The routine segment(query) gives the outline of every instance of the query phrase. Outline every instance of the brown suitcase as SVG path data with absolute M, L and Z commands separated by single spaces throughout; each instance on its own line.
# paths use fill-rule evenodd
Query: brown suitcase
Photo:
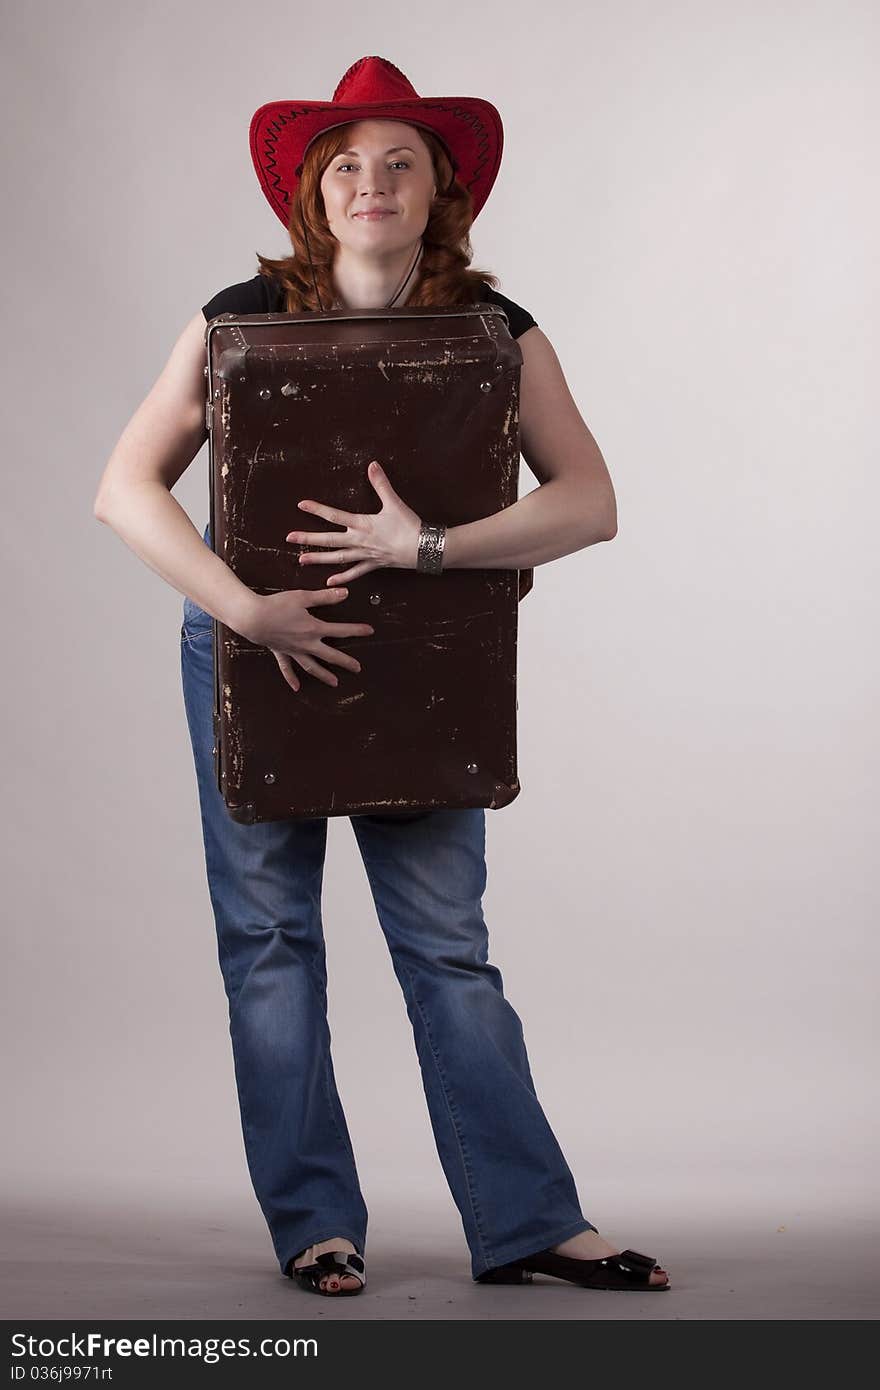
M 365 473 L 370 459 L 378 458 L 396 491 L 426 521 L 454 526 L 495 513 L 517 501 L 520 451 L 518 418 L 521 353 L 499 305 L 480 305 L 215 316 L 206 327 L 209 452 L 210 534 L 212 548 L 254 592 L 326 587 L 328 565 L 298 566 L 297 554 L 311 547 L 284 540 L 290 529 L 322 531 L 339 529 L 296 506 L 303 497 L 357 512 L 378 511 L 378 499 Z M 292 691 L 272 654 L 216 620 L 213 625 L 215 772 L 227 809 L 237 822 L 358 814 L 409 816 L 440 808 L 503 807 L 520 793 L 516 762 L 516 653 L 518 600 L 531 588 L 532 570 L 450 569 L 437 576 L 386 567 L 351 580 L 346 601 L 312 610 L 324 621 L 367 622 L 374 635 L 328 641 L 361 661 L 361 674 L 336 667 L 337 688 L 297 670 L 302 688 Z

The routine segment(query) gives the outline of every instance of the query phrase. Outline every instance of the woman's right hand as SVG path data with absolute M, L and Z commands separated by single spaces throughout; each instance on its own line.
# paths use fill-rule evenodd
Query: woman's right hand
M 362 667 L 355 658 L 326 644 L 328 637 L 338 638 L 373 635 L 373 626 L 360 623 L 326 622 L 312 615 L 308 610 L 314 606 L 338 604 L 348 596 L 348 588 L 327 588 L 317 590 L 293 589 L 267 595 L 256 595 L 255 618 L 247 624 L 247 631 L 242 634 L 255 643 L 271 650 L 287 683 L 295 690 L 300 690 L 300 682 L 294 667 L 294 662 L 310 675 L 332 686 L 338 686 L 338 678 L 316 658 L 320 655 L 326 661 L 357 673 Z

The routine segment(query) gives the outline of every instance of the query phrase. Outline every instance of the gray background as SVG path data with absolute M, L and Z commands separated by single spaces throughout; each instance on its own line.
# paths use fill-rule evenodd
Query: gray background
M 331 24 L 299 7 L 247 10 L 228 2 L 149 5 L 106 3 L 6 6 L 4 56 L 6 497 L 1 519 L 6 600 L 3 1064 L 7 1076 L 4 1217 L 9 1263 L 4 1316 L 328 1316 L 328 1306 L 281 1279 L 246 1170 L 179 674 L 180 597 L 91 515 L 97 482 L 116 440 L 193 312 L 219 288 L 256 273 L 256 252 L 283 254 L 285 233 L 259 190 L 246 145 L 249 116 L 267 99 L 328 98 L 351 61 L 371 52 L 392 58 L 423 95 L 482 94 L 501 110 L 506 138 L 501 174 L 474 231 L 474 264 L 499 272 L 502 290 L 532 311 L 553 345 L 616 483 L 618 538 L 542 567 L 520 611 L 520 799 L 487 817 L 489 882 L 485 905 L 494 958 L 523 1024 L 539 1094 L 576 1177 L 585 1213 L 610 1240 L 654 1254 L 671 1274 L 672 1294 L 618 1298 L 548 1281 L 518 1291 L 472 1286 L 462 1229 L 434 1149 L 411 1032 L 348 819 L 331 820 L 324 897 L 335 1065 L 370 1213 L 368 1294 L 339 1303 L 333 1317 L 870 1318 L 878 1269 L 875 1106 L 876 859 L 878 202 L 877 8 L 869 4 L 639 3 L 421 8 L 341 3 Z M 201 530 L 207 518 L 207 449 L 174 491 Z

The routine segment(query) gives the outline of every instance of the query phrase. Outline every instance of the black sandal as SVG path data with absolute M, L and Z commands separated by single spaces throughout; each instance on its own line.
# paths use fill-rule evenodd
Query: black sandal
M 661 1268 L 654 1259 L 631 1249 L 600 1259 L 580 1259 L 569 1257 L 548 1249 L 491 1269 L 476 1277 L 476 1282 L 495 1284 L 513 1284 L 531 1281 L 533 1273 L 547 1274 L 585 1287 L 608 1290 L 662 1291 L 670 1287 L 669 1279 L 665 1284 L 648 1282 L 651 1271 Z
M 365 1286 L 366 1280 L 364 1258 L 359 1254 L 342 1251 L 326 1251 L 315 1257 L 315 1262 L 307 1266 L 297 1267 L 291 1262 L 290 1269 L 291 1276 L 300 1280 L 302 1287 L 326 1296 L 335 1297 L 359 1294 Z M 360 1280 L 359 1286 L 332 1290 L 320 1287 L 320 1280 L 329 1274 L 350 1275 Z

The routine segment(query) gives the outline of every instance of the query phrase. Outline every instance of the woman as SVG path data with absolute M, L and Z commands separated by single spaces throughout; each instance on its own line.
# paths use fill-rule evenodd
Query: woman
M 337 685 L 336 667 L 354 681 L 361 664 L 332 645 L 332 638 L 370 635 L 370 626 L 335 622 L 325 613 L 352 580 L 383 566 L 416 568 L 422 526 L 375 460 L 368 471 L 383 507 L 370 516 L 333 512 L 319 499 L 302 499 L 303 509 L 347 526 L 321 537 L 332 549 L 304 553 L 302 562 L 329 565 L 326 590 L 253 594 L 202 540 L 169 492 L 204 442 L 204 321 L 218 313 L 500 302 L 522 349 L 520 420 L 522 452 L 542 486 L 496 516 L 444 531 L 442 565 L 527 569 L 615 535 L 616 501 L 604 461 L 567 388 L 553 348 L 528 312 L 492 288 L 483 274 L 469 269 L 469 230 L 497 175 L 502 139 L 499 113 L 481 99 L 420 99 L 402 72 L 384 59 L 367 56 L 348 69 L 330 103 L 275 103 L 259 109 L 251 124 L 251 149 L 263 190 L 291 235 L 293 255 L 274 262 L 260 256 L 261 274 L 216 294 L 184 329 L 157 384 L 126 428 L 105 471 L 95 509 L 146 562 L 186 596 L 181 639 L 183 691 L 198 784 L 208 878 L 229 1015 L 248 1168 L 283 1272 L 322 1294 L 354 1294 L 364 1289 L 367 1215 L 331 1061 L 321 900 L 327 818 L 240 824 L 228 816 L 213 775 L 211 617 L 271 650 L 292 690 L 307 678 Z M 363 815 L 351 819 L 413 1028 L 435 1140 L 470 1249 L 472 1276 L 478 1282 L 519 1282 L 539 1271 L 590 1287 L 655 1290 L 669 1285 L 654 1259 L 609 1243 L 582 1213 L 573 1177 L 536 1096 L 518 1016 L 504 996 L 500 972 L 490 962 L 481 902 L 486 880 L 484 810 L 466 808 L 399 818 Z M 309 544 L 315 533 L 291 531 L 287 540 Z

